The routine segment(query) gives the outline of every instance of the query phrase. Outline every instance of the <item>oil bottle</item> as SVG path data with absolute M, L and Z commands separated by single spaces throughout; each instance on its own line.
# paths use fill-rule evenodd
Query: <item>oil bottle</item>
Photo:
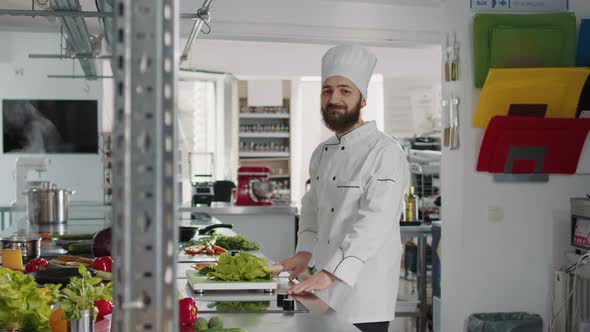
M 412 185 L 408 194 L 406 197 L 405 207 L 405 221 L 409 222 L 413 222 L 418 221 L 419 216 L 418 209 L 418 197 L 414 192 L 414 188 Z

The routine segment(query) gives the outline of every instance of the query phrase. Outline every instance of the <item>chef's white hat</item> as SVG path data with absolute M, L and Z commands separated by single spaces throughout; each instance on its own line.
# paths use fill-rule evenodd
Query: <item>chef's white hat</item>
M 367 99 L 367 88 L 377 61 L 377 57 L 363 47 L 352 45 L 339 45 L 328 50 L 322 59 L 322 83 L 331 76 L 342 76 L 351 80 L 360 91 L 363 97 Z

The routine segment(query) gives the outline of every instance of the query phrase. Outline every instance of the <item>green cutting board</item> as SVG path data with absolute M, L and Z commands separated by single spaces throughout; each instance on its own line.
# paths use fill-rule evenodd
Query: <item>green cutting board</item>
M 198 292 L 208 290 L 275 290 L 277 287 L 277 283 L 275 279 L 269 280 L 238 281 L 225 281 L 210 279 L 206 276 L 200 275 L 198 271 L 194 270 L 188 270 L 186 273 L 188 281 L 195 292 Z
M 475 86 L 479 88 L 483 87 L 490 68 L 506 68 L 573 67 L 575 63 L 576 41 L 576 16 L 572 13 L 520 14 L 500 14 L 480 13 L 475 15 L 473 32 L 474 58 L 474 74 Z

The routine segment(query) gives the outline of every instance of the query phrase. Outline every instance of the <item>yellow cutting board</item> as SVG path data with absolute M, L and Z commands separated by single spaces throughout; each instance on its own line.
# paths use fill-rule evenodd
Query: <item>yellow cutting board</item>
M 492 117 L 499 115 L 508 115 L 510 106 L 514 104 L 542 104 L 547 105 L 545 118 L 575 118 L 577 107 L 584 84 L 590 73 L 590 68 L 581 68 L 562 68 L 490 69 L 480 96 L 473 119 L 473 126 L 486 129 Z

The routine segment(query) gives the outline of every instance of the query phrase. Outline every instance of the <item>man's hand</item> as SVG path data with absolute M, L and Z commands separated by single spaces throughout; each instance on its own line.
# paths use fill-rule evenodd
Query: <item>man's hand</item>
M 320 271 L 309 278 L 288 290 L 288 294 L 296 294 L 307 293 L 318 290 L 323 290 L 331 286 L 336 278 L 334 275 L 324 270 Z
M 290 281 L 294 279 L 307 269 L 310 260 L 313 255 L 309 252 L 305 251 L 301 251 L 290 257 L 280 262 L 283 268 L 281 272 L 291 272 L 289 278 Z

